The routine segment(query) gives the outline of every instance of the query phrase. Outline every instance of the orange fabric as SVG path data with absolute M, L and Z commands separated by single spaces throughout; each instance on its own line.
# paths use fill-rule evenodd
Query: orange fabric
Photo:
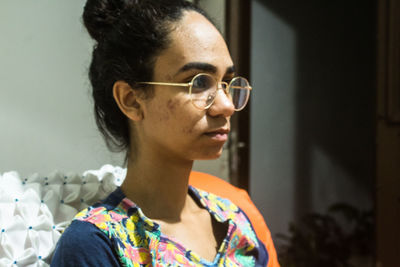
M 267 249 L 269 255 L 269 259 L 267 267 L 280 267 L 277 257 L 276 251 L 272 240 L 270 232 L 265 222 L 263 217 L 254 204 L 245 190 L 238 188 L 219 178 L 208 174 L 194 171 L 192 171 L 189 180 L 189 184 L 195 187 L 230 200 L 244 211 L 249 218 L 258 237 L 264 244 Z

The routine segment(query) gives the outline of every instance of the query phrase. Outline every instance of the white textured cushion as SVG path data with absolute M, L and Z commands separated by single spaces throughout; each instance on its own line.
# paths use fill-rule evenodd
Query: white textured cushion
M 0 175 L 0 266 L 49 266 L 55 246 L 61 234 L 69 224 L 77 212 L 105 197 L 115 189 L 116 185 L 121 185 L 127 170 L 109 165 L 104 165 L 101 169 L 87 171 L 82 174 L 65 174 L 56 172 L 44 177 L 35 174 L 27 178 L 19 176 L 18 172 L 7 172 Z

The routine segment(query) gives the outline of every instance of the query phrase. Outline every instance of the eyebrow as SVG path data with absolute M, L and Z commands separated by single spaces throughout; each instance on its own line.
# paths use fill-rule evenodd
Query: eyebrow
M 199 70 L 204 71 L 209 73 L 213 73 L 213 74 L 217 72 L 217 67 L 211 64 L 202 62 L 190 62 L 181 67 L 175 75 L 176 76 L 177 74 L 191 70 Z M 226 73 L 224 74 L 231 74 L 235 72 L 235 69 L 233 65 L 226 69 Z

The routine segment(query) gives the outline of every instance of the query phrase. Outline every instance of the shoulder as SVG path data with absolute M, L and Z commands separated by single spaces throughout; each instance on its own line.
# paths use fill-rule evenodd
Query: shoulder
M 101 231 L 91 223 L 77 220 L 74 220 L 62 235 L 57 244 L 55 252 L 52 261 L 51 266 L 104 266 L 105 263 L 108 266 L 119 266 L 118 260 L 114 253 L 110 239 Z
M 112 193 L 102 202 L 100 202 L 81 211 L 75 215 L 74 221 L 78 221 L 85 222 L 89 223 L 95 226 L 100 230 L 107 234 L 109 229 L 110 224 L 119 223 L 125 218 L 127 218 L 127 210 L 120 204 L 123 203 L 124 195 L 119 188 Z
M 123 196 L 121 195 L 120 190 L 117 189 L 106 198 L 105 200 L 87 208 L 78 213 L 70 225 L 65 231 L 58 242 L 56 248 L 51 265 L 54 266 L 77 266 L 81 267 L 96 266 L 119 266 L 118 256 L 115 253 L 114 245 L 107 232 L 107 227 L 110 222 L 118 220 L 121 216 L 117 215 L 113 216 L 115 210 L 118 210 L 118 204 Z

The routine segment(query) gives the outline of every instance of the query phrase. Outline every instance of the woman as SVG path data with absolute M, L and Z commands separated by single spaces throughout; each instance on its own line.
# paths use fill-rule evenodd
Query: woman
M 193 162 L 198 159 L 214 159 L 220 156 L 230 128 L 229 119 L 235 110 L 241 110 L 246 105 L 251 87 L 244 78 L 235 78 L 233 63 L 222 36 L 202 11 L 184 0 L 87 0 L 83 16 L 84 23 L 90 34 L 97 42 L 94 49 L 89 75 L 93 87 L 96 121 L 109 147 L 127 150 L 127 175 L 122 186 L 112 193 L 106 200 L 79 213 L 60 239 L 52 262 L 53 266 L 245 266 L 266 266 L 269 259 L 269 253 L 257 237 L 246 215 L 237 207 L 229 201 L 190 186 L 188 182 Z

